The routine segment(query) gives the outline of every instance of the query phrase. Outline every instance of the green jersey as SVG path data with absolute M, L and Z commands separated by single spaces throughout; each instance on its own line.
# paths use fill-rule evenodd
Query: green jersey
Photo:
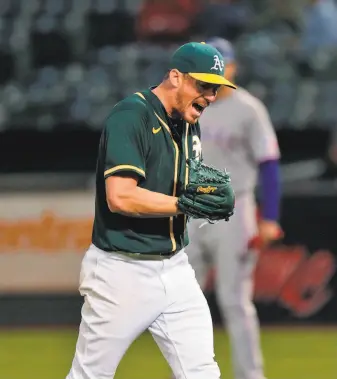
M 179 196 L 187 184 L 188 176 L 188 168 L 186 161 L 189 157 L 201 155 L 200 131 L 199 123 L 192 125 L 180 120 L 180 127 L 176 129 L 160 101 L 150 89 L 132 95 L 116 104 L 107 120 L 101 136 L 99 147 L 96 175 L 96 188 L 95 217 L 92 237 L 92 241 L 97 247 L 106 251 L 119 251 L 148 254 L 171 253 L 181 249 L 188 244 L 188 238 L 186 226 L 186 219 L 184 215 L 156 218 L 144 218 L 130 217 L 109 211 L 106 197 L 105 181 L 109 176 L 124 172 L 131 172 L 139 176 L 138 185 L 142 188 L 172 196 Z

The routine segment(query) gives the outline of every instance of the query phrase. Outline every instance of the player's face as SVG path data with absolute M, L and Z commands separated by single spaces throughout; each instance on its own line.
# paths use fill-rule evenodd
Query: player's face
M 217 92 L 220 86 L 220 85 L 202 82 L 193 78 L 187 74 L 183 74 L 181 84 L 177 90 L 176 97 L 175 106 L 175 110 L 187 122 L 192 124 L 196 123 L 198 119 L 201 115 L 204 109 L 211 103 L 215 101 Z

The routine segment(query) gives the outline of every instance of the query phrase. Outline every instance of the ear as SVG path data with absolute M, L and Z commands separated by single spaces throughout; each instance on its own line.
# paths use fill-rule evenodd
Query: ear
M 169 72 L 169 79 L 173 87 L 177 88 L 181 85 L 183 74 L 178 71 L 179 70 L 173 69 Z

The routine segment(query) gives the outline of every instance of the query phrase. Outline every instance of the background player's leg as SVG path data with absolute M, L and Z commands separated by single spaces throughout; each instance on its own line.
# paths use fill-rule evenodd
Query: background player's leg
M 181 260 L 176 266 L 168 267 L 167 272 L 162 275 L 163 280 L 169 301 L 168 305 L 166 309 L 151 326 L 149 329 L 171 368 L 176 379 L 220 379 L 220 374 L 219 369 L 217 364 L 214 360 L 213 337 L 213 329 L 211 315 L 205 298 L 195 278 L 194 273 L 187 260 L 187 257 L 184 252 L 179 258 Z
M 230 338 L 235 374 L 236 379 L 260 379 L 264 378 L 263 371 L 263 363 L 260 349 L 259 332 L 259 322 L 256 314 L 256 310 L 252 300 L 252 295 L 253 285 L 251 276 L 255 267 L 256 253 L 248 250 L 244 258 L 230 254 L 227 255 L 223 253 L 221 257 L 222 265 L 228 263 L 230 268 L 225 272 L 221 270 L 221 275 L 218 275 L 216 281 L 216 291 L 218 304 L 229 334 Z
M 188 232 L 190 241 L 190 245 L 186 248 L 186 252 L 190 263 L 195 272 L 196 278 L 202 290 L 205 286 L 208 272 L 212 264 L 211 257 L 207 254 L 207 250 L 204 245 L 203 241 L 205 241 L 202 234 L 204 229 L 201 227 L 205 220 L 195 219 L 188 222 Z
M 66 379 L 112 379 L 120 361 L 129 346 L 156 318 L 165 304 L 163 286 L 156 274 L 156 268 L 160 267 L 161 261 L 149 263 L 150 262 L 126 262 L 95 248 L 91 246 L 84 259 L 82 265 L 80 284 L 80 291 L 86 297 L 82 310 L 82 317 L 73 365 Z
M 255 232 L 255 211 L 252 201 L 247 198 L 237 202 L 236 213 L 228 223 L 221 223 L 211 226 L 212 242 L 215 255 L 215 262 L 218 273 L 216 277 L 216 292 L 218 304 L 229 334 L 233 358 L 235 375 L 236 379 L 263 379 L 263 361 L 260 347 L 259 324 L 255 307 L 252 301 L 253 291 L 253 273 L 257 259 L 257 251 L 249 250 L 247 246 L 249 240 Z

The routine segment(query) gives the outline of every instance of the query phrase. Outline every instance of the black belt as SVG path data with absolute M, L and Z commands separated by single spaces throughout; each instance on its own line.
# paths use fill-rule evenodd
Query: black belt
M 137 253 L 121 251 L 118 251 L 104 250 L 108 252 L 119 254 L 123 256 L 127 256 L 131 258 L 142 260 L 157 260 L 168 259 L 172 257 L 177 254 L 180 250 L 177 250 L 173 252 L 157 253 Z

